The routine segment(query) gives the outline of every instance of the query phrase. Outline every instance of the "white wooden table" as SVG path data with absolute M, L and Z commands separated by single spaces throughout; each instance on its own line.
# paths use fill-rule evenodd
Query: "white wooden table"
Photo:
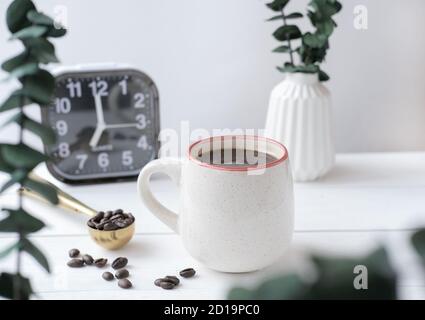
M 256 283 L 265 276 L 303 266 L 307 251 L 312 250 L 335 254 L 353 255 L 364 254 L 380 244 L 385 244 L 389 250 L 391 259 L 400 273 L 399 285 L 401 298 L 425 299 L 425 281 L 416 257 L 409 246 L 409 238 L 413 230 L 425 225 L 425 153 L 383 153 L 379 154 L 338 154 L 335 168 L 328 176 L 316 182 L 295 184 L 296 217 L 294 238 L 291 250 L 275 265 L 265 270 L 247 274 L 226 274 L 210 271 L 192 259 L 185 251 L 179 238 L 152 216 L 140 202 L 135 189 L 135 182 L 125 183 L 74 187 L 60 184 L 48 175 L 44 168 L 39 168 L 39 173 L 56 183 L 66 191 L 95 208 L 101 210 L 121 207 L 134 213 L 137 218 L 136 235 L 129 245 L 117 252 L 108 252 L 96 246 L 86 233 L 84 216 L 75 215 L 28 200 L 24 204 L 44 220 L 49 227 L 31 237 L 48 255 L 52 271 L 48 276 L 31 258 L 25 257 L 23 272 L 30 276 L 38 298 L 57 299 L 224 299 L 228 289 L 236 284 L 249 285 Z M 71 269 L 66 266 L 68 249 L 74 247 L 98 257 L 113 258 L 120 255 L 129 257 L 131 278 L 135 288 L 123 291 L 114 284 L 101 279 L 102 269 L 93 268 Z M 178 289 L 166 291 L 153 286 L 153 280 L 161 276 L 174 274 L 186 267 L 194 267 L 198 273 L 196 278 L 185 280 Z M 172 208 L 176 209 L 178 196 L 176 188 L 166 179 L 158 178 L 152 182 L 156 195 Z M 0 261 L 0 270 L 13 270 L 15 265 L 14 255 Z M 10 192 L 1 197 L 1 206 L 14 204 L 14 193 Z M 0 234 L 0 248 L 15 240 L 11 234 Z

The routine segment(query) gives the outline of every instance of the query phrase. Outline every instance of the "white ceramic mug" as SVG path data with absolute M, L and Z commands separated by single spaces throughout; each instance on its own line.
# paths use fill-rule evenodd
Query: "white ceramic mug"
M 204 139 L 196 142 L 190 146 L 187 159 L 163 158 L 151 162 L 144 167 L 138 178 L 138 192 L 148 209 L 164 223 L 181 236 L 184 246 L 193 257 L 211 269 L 226 272 L 247 272 L 261 269 L 271 264 L 281 257 L 291 240 L 293 231 L 294 214 L 293 201 L 293 186 L 287 151 L 283 145 L 271 139 L 254 136 L 225 136 Z M 198 156 L 203 152 L 208 152 L 217 148 L 221 148 L 227 141 L 231 141 L 239 147 L 252 148 L 272 156 L 274 160 L 263 164 L 232 167 L 202 162 Z M 169 176 L 180 187 L 180 205 L 179 214 L 173 212 L 161 204 L 152 194 L 149 185 L 151 174 L 162 172 Z

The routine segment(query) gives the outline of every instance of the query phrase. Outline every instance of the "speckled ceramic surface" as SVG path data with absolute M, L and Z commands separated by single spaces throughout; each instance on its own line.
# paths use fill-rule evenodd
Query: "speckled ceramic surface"
M 192 256 L 212 269 L 227 272 L 246 272 L 261 269 L 271 264 L 281 256 L 290 243 L 293 231 L 293 186 L 287 151 L 281 144 L 269 139 L 259 147 L 276 158 L 276 161 L 260 167 L 240 167 L 236 170 L 230 170 L 226 167 L 215 166 L 197 161 L 196 154 L 211 140 L 207 139 L 193 144 L 190 149 L 188 158 L 183 160 L 167 158 L 152 161 L 141 171 L 138 182 L 138 191 L 146 206 L 162 221 L 175 231 L 181 235 L 184 245 Z M 153 196 L 149 188 L 149 177 L 156 172 L 165 172 L 180 186 L 180 209 L 178 215 L 161 205 Z M 243 136 L 236 139 L 245 139 Z

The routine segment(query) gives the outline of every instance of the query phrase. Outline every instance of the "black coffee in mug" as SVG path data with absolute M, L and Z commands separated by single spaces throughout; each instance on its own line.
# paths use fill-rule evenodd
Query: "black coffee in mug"
M 218 165 L 228 167 L 241 167 L 263 165 L 276 161 L 277 159 L 276 157 L 270 154 L 255 150 L 238 148 L 225 149 L 224 147 L 219 149 L 204 152 L 202 149 L 199 152 L 197 157 L 201 162 L 206 163 L 212 165 Z

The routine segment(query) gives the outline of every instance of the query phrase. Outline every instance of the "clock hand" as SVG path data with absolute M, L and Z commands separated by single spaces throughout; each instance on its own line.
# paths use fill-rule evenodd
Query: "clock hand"
M 95 102 L 95 107 L 96 111 L 97 123 L 96 129 L 89 143 L 90 147 L 94 148 L 95 147 L 97 146 L 104 130 L 105 130 L 105 123 L 102 104 L 101 97 L 100 95 L 96 95 L 94 96 Z
M 105 125 L 103 124 L 98 124 L 94 133 L 89 143 L 90 147 L 95 148 L 98 144 L 103 132 L 105 129 Z
M 137 127 L 138 124 L 136 123 L 113 124 L 110 124 L 98 123 L 98 124 L 94 133 L 89 143 L 89 145 L 93 148 L 95 148 L 98 144 L 104 130 L 109 129 L 122 128 L 133 127 Z
M 103 111 L 101 96 L 99 95 L 97 95 L 94 97 L 95 101 L 95 106 L 97 119 L 97 123 L 100 124 L 105 124 L 104 116 Z
M 122 124 L 107 124 L 105 125 L 105 129 L 122 128 L 131 127 L 135 127 L 139 124 L 137 123 L 124 123 Z

